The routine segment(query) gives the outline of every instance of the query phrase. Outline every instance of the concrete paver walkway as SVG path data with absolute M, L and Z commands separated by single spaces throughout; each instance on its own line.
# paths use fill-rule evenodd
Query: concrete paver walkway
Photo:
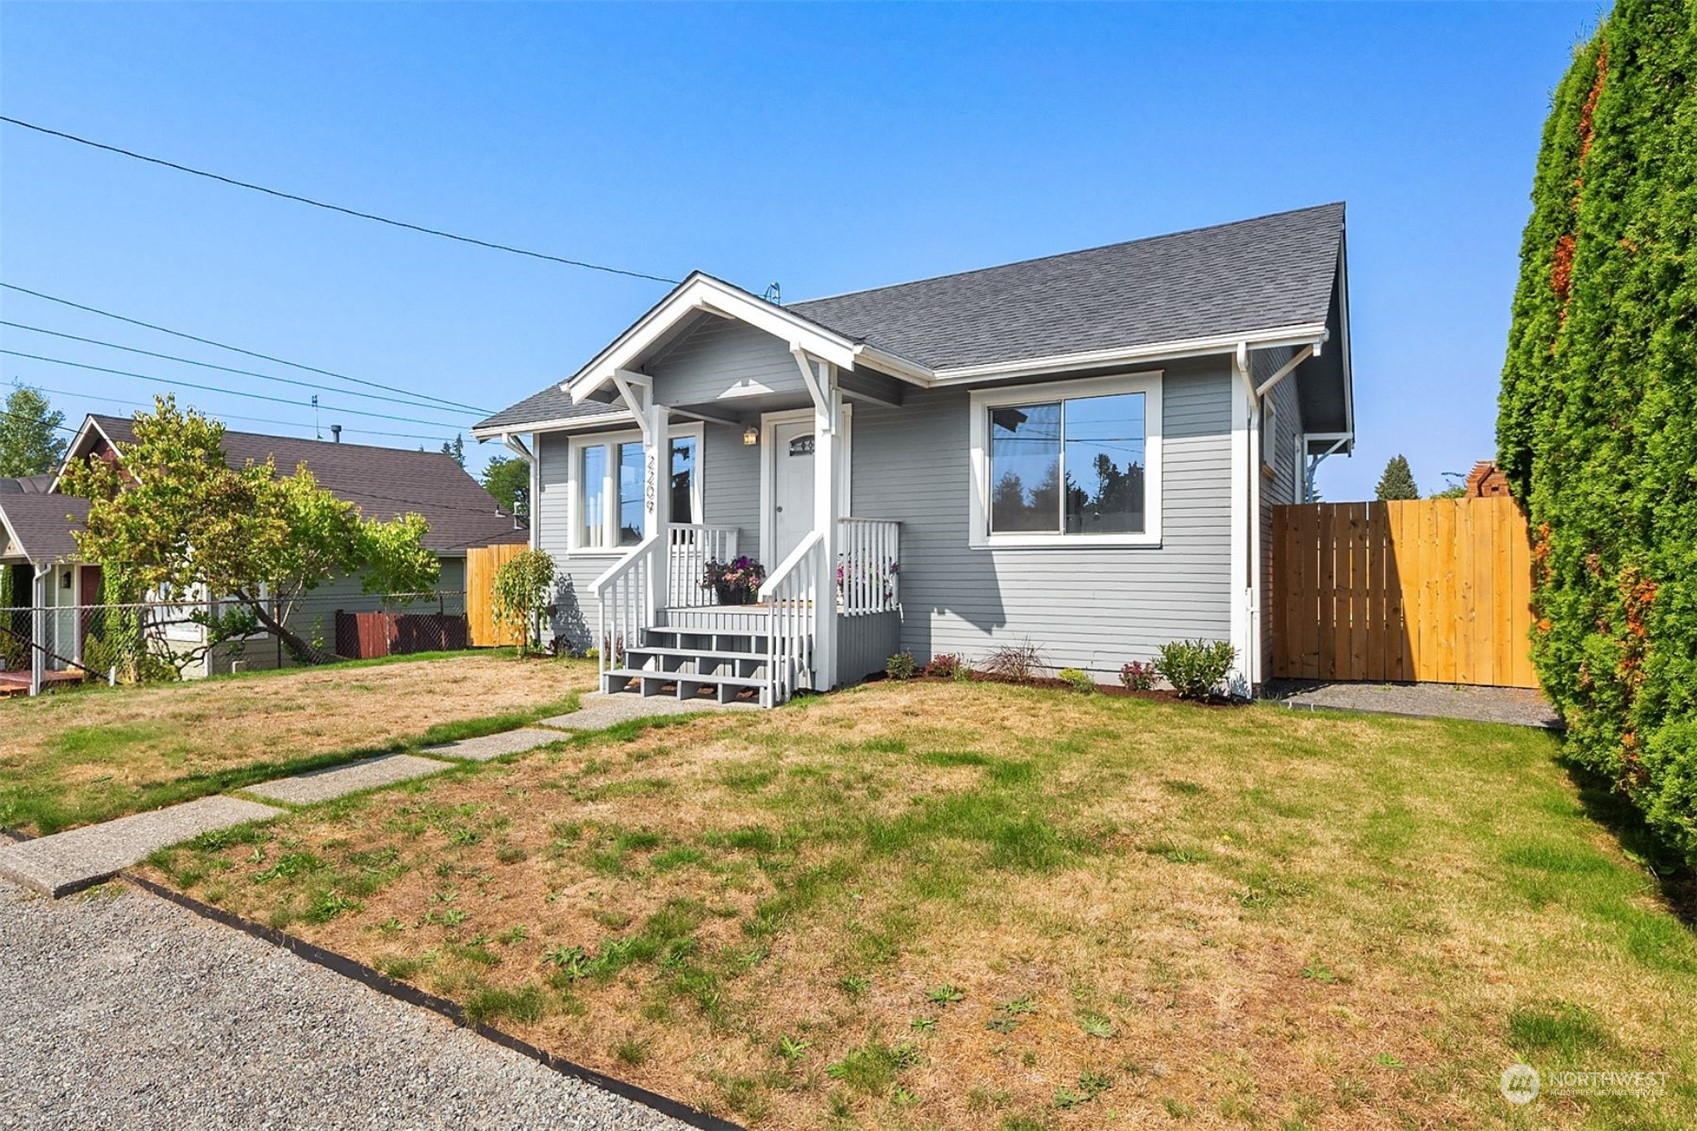
M 0 848 L 0 876 L 58 897 L 105 880 L 156 851 L 209 832 L 283 815 L 285 810 L 238 798 L 213 796 Z
M 446 771 L 450 767 L 438 760 L 401 754 L 379 757 L 257 784 L 245 788 L 243 792 L 271 801 L 295 805 L 313 804 L 335 799 L 359 791 L 398 783 Z
M 649 717 L 718 711 L 759 710 L 758 705 L 753 703 L 720 704 L 714 701 L 698 699 L 683 700 L 662 696 L 644 697 L 632 692 L 622 692 L 610 695 L 598 692 L 581 695 L 579 711 L 540 720 L 543 726 L 579 731 L 598 730 L 621 723 Z
M 514 730 L 424 748 L 421 752 L 432 757 L 484 762 L 507 755 L 522 753 L 566 739 L 559 729 L 522 728 Z

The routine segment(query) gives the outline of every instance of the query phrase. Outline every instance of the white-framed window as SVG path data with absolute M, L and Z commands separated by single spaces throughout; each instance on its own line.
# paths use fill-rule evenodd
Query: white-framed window
M 973 392 L 970 397 L 972 478 L 970 544 L 977 549 L 1010 546 L 1159 545 L 1161 509 L 1161 373 L 1156 371 Z
M 568 490 L 571 520 L 569 547 L 572 551 L 613 553 L 640 542 L 644 536 L 644 454 L 640 431 L 571 436 L 568 446 Z M 698 424 L 671 428 L 671 522 L 699 523 L 701 512 L 701 458 L 704 428 Z

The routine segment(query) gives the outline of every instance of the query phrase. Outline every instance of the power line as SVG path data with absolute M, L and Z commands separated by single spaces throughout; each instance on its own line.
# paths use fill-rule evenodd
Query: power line
M 102 402 L 133 408 L 147 409 L 152 407 L 149 403 L 48 387 L 30 382 L 25 385 L 38 392 L 49 393 L 55 396 Z M 265 418 L 256 418 L 233 414 L 207 414 L 219 421 L 240 421 L 277 427 L 304 429 L 314 427 L 304 422 L 282 421 Z M 400 433 L 354 428 L 344 428 L 347 434 L 433 441 L 442 439 L 441 433 L 429 434 Z
M 396 404 L 423 410 L 446 411 L 433 405 L 379 394 L 365 393 L 253 371 L 234 368 L 80 336 L 7 320 L 0 320 L 0 325 L 87 344 L 104 347 L 164 360 L 301 387 Z
M 202 170 L 6 116 L 0 116 L 0 121 L 51 136 L 228 185 L 399 228 L 484 248 L 594 271 L 668 284 L 677 284 L 680 280 L 553 255 L 435 229 L 370 213 Z
M 398 393 L 468 411 L 488 414 L 491 410 L 440 398 L 295 362 L 160 326 L 9 283 L 0 282 L 0 287 L 51 302 L 158 332 L 293 368 L 361 385 Z
M 176 379 L 164 378 L 0 348 L 0 354 L 91 371 L 132 378 L 167 385 L 183 387 L 300 407 L 300 402 L 262 394 L 207 385 Z M 440 422 L 334 406 L 320 406 L 329 411 L 373 418 L 445 428 L 454 426 Z

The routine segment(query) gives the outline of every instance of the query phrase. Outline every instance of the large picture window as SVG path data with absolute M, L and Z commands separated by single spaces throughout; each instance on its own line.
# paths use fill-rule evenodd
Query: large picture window
M 640 434 L 626 434 L 574 437 L 570 443 L 571 490 L 573 521 L 571 549 L 583 551 L 612 551 L 637 544 L 645 537 L 644 522 L 645 459 Z M 700 471 L 701 429 L 691 428 L 672 433 L 670 478 L 671 522 L 694 523 L 700 511 Z
M 1152 374 L 977 393 L 972 396 L 974 479 L 974 545 L 1035 545 L 1090 541 L 1137 545 L 1158 541 L 1159 375 Z

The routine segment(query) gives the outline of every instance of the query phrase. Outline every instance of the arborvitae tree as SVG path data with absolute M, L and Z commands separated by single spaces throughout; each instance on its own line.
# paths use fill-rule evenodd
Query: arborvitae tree
M 1376 498 L 1381 501 L 1396 500 L 1412 500 L 1419 499 L 1420 495 L 1407 460 L 1403 455 L 1397 454 L 1389 460 L 1376 489 Z
M 1577 760 L 1611 777 L 1669 843 L 1697 863 L 1697 534 L 1697 241 L 1697 5 L 1666 0 L 1621 0 L 1589 43 L 1580 49 L 1554 97 L 1535 176 L 1500 401 L 1498 461 L 1529 510 L 1534 542 L 1533 653 L 1540 680 L 1567 722 L 1567 745 Z

